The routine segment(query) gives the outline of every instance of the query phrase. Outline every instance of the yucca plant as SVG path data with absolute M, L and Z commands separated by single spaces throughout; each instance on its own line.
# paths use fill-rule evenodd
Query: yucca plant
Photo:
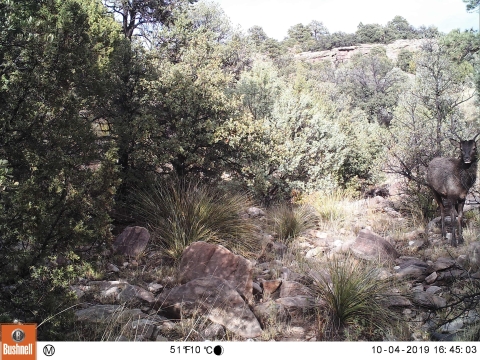
M 324 300 L 333 325 L 338 330 L 348 325 L 355 323 L 366 323 L 372 326 L 383 330 L 393 323 L 395 318 L 394 313 L 384 306 L 384 302 L 387 297 L 388 283 L 378 278 L 378 268 L 374 266 L 365 264 L 350 257 L 342 259 L 335 257 L 326 264 L 326 269 L 315 273 L 324 275 L 319 275 L 314 278 L 314 289 L 320 298 Z
M 269 222 L 272 230 L 278 237 L 282 241 L 289 242 L 301 233 L 307 230 L 314 228 L 317 224 L 317 217 L 313 209 L 307 205 L 293 206 L 289 204 L 280 204 L 269 211 Z
M 177 180 L 170 182 L 155 182 L 146 189 L 139 191 L 135 194 L 134 208 L 136 213 L 147 225 L 155 242 L 167 256 L 176 261 L 180 258 L 185 248 L 193 242 L 200 241 L 219 243 L 232 250 L 236 250 L 244 255 L 256 251 L 256 243 L 251 224 L 241 217 L 241 212 L 250 204 L 247 195 L 237 194 L 228 194 L 211 187 L 195 182 Z

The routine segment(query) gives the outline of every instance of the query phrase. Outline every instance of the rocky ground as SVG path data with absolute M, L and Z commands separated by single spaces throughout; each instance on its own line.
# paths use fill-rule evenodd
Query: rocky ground
M 80 302 L 76 312 L 79 339 L 92 340 L 155 341 L 190 340 L 200 341 L 208 339 L 270 341 L 319 341 L 336 339 L 326 334 L 320 318 L 326 303 L 315 293 L 315 281 L 326 276 L 325 265 L 335 257 L 376 264 L 379 280 L 390 279 L 389 301 L 383 305 L 396 312 L 404 325 L 402 334 L 377 334 L 375 339 L 386 340 L 454 340 L 463 329 L 480 320 L 475 309 L 463 312 L 442 325 L 441 321 L 458 295 L 471 283 L 480 280 L 480 245 L 475 230 L 467 224 L 465 231 L 465 244 L 453 248 L 439 235 L 438 217 L 426 225 L 406 217 L 396 209 L 394 198 L 377 196 L 344 204 L 349 215 L 341 221 L 319 222 L 317 229 L 307 231 L 290 243 L 280 242 L 262 226 L 267 220 L 265 210 L 253 207 L 248 209 L 244 216 L 260 225 L 263 251 L 247 259 L 231 252 L 222 246 L 198 242 L 186 249 L 178 266 L 167 265 L 160 252 L 150 249 L 148 230 L 140 227 L 128 227 L 117 237 L 102 280 L 81 279 L 73 288 Z M 473 223 L 479 210 L 470 206 L 469 222 Z M 372 340 L 359 334 L 354 340 Z M 350 340 L 345 336 L 339 340 Z

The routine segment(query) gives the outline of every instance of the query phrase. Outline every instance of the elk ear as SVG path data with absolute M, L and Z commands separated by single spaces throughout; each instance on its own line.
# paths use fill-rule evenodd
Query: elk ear
M 456 140 L 452 138 L 448 139 L 450 140 L 451 144 L 457 147 L 461 146 L 460 145 L 460 143 Z

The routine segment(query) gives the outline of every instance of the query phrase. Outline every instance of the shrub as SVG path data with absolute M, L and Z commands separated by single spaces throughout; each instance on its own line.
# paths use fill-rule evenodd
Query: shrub
M 269 214 L 269 222 L 273 232 L 277 234 L 278 238 L 282 241 L 290 241 L 300 234 L 302 232 L 315 227 L 317 223 L 317 216 L 312 208 L 306 205 L 294 206 L 284 203 L 273 208 Z
M 361 262 L 355 260 L 350 257 L 343 259 L 337 257 L 327 263 L 326 272 L 319 271 L 324 274 L 315 279 L 315 284 L 314 288 L 319 297 L 324 300 L 334 329 L 338 330 L 355 323 L 365 323 L 374 328 L 385 330 L 391 323 L 394 318 L 392 313 L 381 304 L 386 297 L 385 293 L 388 288 L 388 283 L 379 279 L 377 267 L 371 266 L 366 266 Z
M 144 221 L 151 231 L 155 242 L 170 259 L 177 261 L 181 257 L 183 250 L 193 242 L 202 241 L 221 244 L 232 250 L 236 250 L 245 255 L 256 250 L 257 245 L 253 233 L 253 226 L 240 216 L 249 203 L 248 196 L 241 194 L 230 194 L 197 182 L 177 180 L 169 183 L 165 181 L 156 181 L 145 189 L 137 192 L 134 207 L 136 214 Z

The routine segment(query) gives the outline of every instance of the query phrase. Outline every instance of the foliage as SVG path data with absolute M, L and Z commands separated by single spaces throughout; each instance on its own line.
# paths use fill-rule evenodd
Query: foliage
M 343 259 L 336 257 L 327 263 L 326 268 L 326 272 L 319 272 L 319 276 L 313 279 L 315 283 L 314 288 L 320 298 L 325 301 L 334 329 L 338 330 L 357 321 L 364 321 L 372 327 L 384 330 L 390 327 L 396 317 L 392 312 L 385 307 L 384 302 L 387 297 L 388 282 L 384 281 L 379 278 L 378 269 L 376 266 L 369 266 L 350 257 Z
M 121 18 L 122 30 L 125 37 L 131 40 L 136 29 L 140 30 L 143 36 L 148 35 L 149 30 L 149 26 L 156 26 L 171 23 L 174 10 L 184 2 L 181 0 L 102 0 L 111 13 Z M 187 2 L 193 3 L 198 0 L 190 0 Z
M 415 74 L 416 70 L 416 67 L 414 53 L 406 49 L 402 49 L 399 53 L 397 59 L 396 66 L 400 68 L 403 71 L 408 73 Z
M 154 243 L 159 247 L 166 256 L 176 261 L 180 259 L 184 249 L 193 242 L 201 241 L 217 243 L 245 255 L 255 252 L 257 245 L 252 226 L 241 215 L 247 208 L 249 201 L 246 195 L 223 192 L 210 186 L 195 182 L 180 180 L 174 181 L 158 181 L 133 195 L 133 202 L 136 214 L 144 221 L 151 231 Z
M 315 228 L 317 221 L 317 217 L 313 209 L 309 206 L 305 205 L 295 206 L 286 203 L 282 203 L 276 206 L 275 206 L 269 210 L 269 222 L 272 230 L 278 237 L 281 241 L 290 242 L 303 232 L 310 229 Z
M 76 254 L 81 250 L 99 250 L 110 238 L 110 220 L 108 213 L 111 207 L 117 179 L 115 168 L 115 150 L 111 145 L 98 143 L 87 115 L 95 105 L 97 75 L 101 74 L 109 41 L 114 36 L 107 32 L 113 29 L 110 18 L 93 26 L 90 17 L 103 18 L 95 0 L 82 1 L 70 0 L 41 2 L 7 2 L 2 10 L 3 21 L 0 32 L 1 74 L 0 97 L 0 159 L 8 161 L 8 176 L 3 184 L 0 205 L 1 250 L 0 267 L 0 307 L 11 316 L 30 322 L 40 322 L 70 303 L 69 282 L 82 273 L 81 261 Z M 62 337 L 62 324 L 54 320 L 39 329 L 39 338 L 58 339 Z M 101 41 L 99 34 L 102 27 L 106 33 Z
M 391 114 L 397 103 L 398 99 L 400 85 L 404 80 L 404 76 L 395 68 L 393 64 L 387 57 L 383 48 L 375 48 L 367 55 L 363 56 L 359 55 L 354 57 L 349 65 L 345 68 L 341 85 L 345 92 L 352 96 L 352 105 L 360 108 L 365 111 L 370 122 L 375 121 L 383 125 L 389 125 L 392 118 Z
M 469 134 L 477 134 L 463 118 L 458 106 L 470 97 L 468 93 L 469 79 L 465 74 L 463 67 L 452 62 L 441 44 L 433 43 L 427 43 L 418 56 L 416 63 L 417 70 L 415 82 L 403 91 L 396 109 L 394 120 L 384 141 L 389 150 L 386 161 L 386 171 L 403 176 L 404 183 L 403 188 L 404 193 L 410 195 L 410 204 L 404 204 L 404 208 L 411 213 L 421 217 L 430 218 L 433 212 L 430 190 L 426 187 L 426 171 L 429 161 L 437 156 L 457 156 L 447 140 L 448 137 L 457 136 L 469 138 Z

